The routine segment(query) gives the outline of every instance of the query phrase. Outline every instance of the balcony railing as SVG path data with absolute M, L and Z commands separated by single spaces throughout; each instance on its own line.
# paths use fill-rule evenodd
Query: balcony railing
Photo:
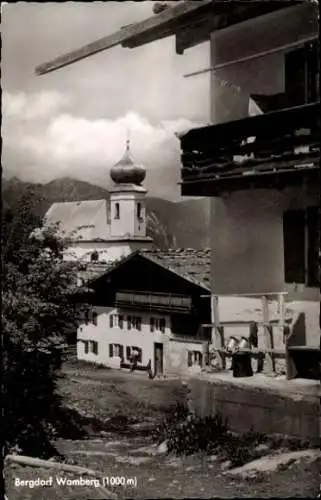
M 182 195 L 219 195 L 226 192 L 254 187 L 275 188 L 281 188 L 291 184 L 301 183 L 303 178 L 316 180 L 318 170 L 320 154 L 320 121 L 321 111 L 320 102 L 317 102 L 221 124 L 203 127 L 191 130 L 181 138 L 182 160 Z
M 158 293 L 139 292 L 127 291 L 116 292 L 116 297 L 115 301 L 117 306 L 124 307 L 147 307 L 153 309 L 189 312 L 193 309 L 193 306 L 191 297 L 173 295 L 169 295 Z

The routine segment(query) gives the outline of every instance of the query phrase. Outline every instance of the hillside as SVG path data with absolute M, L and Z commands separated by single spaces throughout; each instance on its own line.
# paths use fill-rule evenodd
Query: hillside
M 180 202 L 173 202 L 159 198 L 147 197 L 146 202 L 148 221 L 148 232 L 160 246 L 170 246 L 201 249 L 209 246 L 209 237 L 208 233 L 209 223 L 209 201 L 205 199 L 188 200 Z M 33 192 L 36 203 L 34 212 L 42 217 L 54 202 L 92 200 L 109 197 L 109 192 L 103 188 L 67 177 L 54 180 L 46 184 L 35 184 L 22 181 L 16 177 L 2 181 L 2 196 L 3 204 L 14 209 L 23 195 L 29 191 Z

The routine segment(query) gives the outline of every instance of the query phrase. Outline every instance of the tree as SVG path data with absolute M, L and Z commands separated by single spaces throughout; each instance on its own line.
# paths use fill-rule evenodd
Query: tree
M 81 310 L 73 298 L 77 289 L 77 263 L 63 261 L 63 250 L 68 242 L 59 234 L 58 227 L 46 225 L 33 214 L 33 197 L 29 192 L 21 201 L 15 213 L 7 209 L 2 210 L 2 275 L 2 313 L 3 383 L 5 407 L 5 448 L 6 452 L 15 446 L 28 455 L 44 456 L 53 455 L 53 449 L 49 442 L 52 416 L 60 401 L 55 390 L 58 370 L 61 364 L 61 348 L 66 341 L 67 332 L 72 329 L 76 330 Z

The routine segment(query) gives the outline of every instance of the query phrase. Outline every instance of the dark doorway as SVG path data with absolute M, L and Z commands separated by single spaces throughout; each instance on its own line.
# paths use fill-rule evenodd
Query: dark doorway
M 154 343 L 154 360 L 155 372 L 155 376 L 158 376 L 163 374 L 163 344 L 161 343 Z

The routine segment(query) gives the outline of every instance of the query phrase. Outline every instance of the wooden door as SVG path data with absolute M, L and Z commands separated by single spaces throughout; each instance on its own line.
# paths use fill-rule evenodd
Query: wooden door
M 155 376 L 164 374 L 163 373 L 163 344 L 161 343 L 154 343 L 154 360 L 155 372 Z

